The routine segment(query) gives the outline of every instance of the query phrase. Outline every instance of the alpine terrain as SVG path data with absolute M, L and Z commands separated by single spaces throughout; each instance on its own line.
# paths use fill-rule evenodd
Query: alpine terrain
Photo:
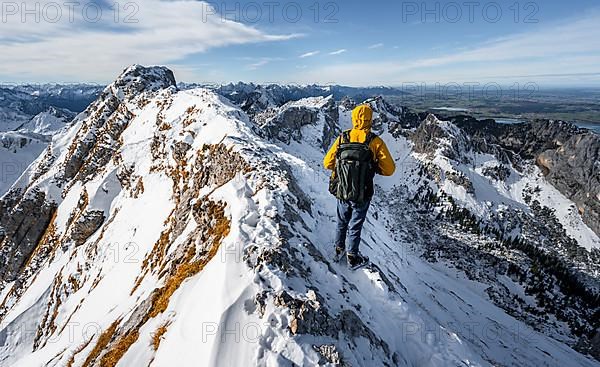
M 0 366 L 600 366 L 600 136 L 566 122 L 541 120 L 509 125 L 463 115 L 443 116 L 415 112 L 377 97 L 363 101 L 359 93 L 344 98 L 342 89 L 267 87 L 240 83 L 218 88 L 187 85 L 179 89 L 173 73 L 165 67 L 130 66 L 77 117 L 57 108 L 26 122 L 22 130 L 7 132 L 1 138 L 5 150 L 21 149 L 25 138 L 34 156 L 0 200 Z M 398 168 L 393 177 L 376 179 L 376 194 L 364 228 L 361 248 L 373 265 L 354 271 L 334 261 L 335 198 L 327 192 L 329 173 L 322 166 L 323 155 L 342 130 L 351 128 L 351 109 L 364 101 L 376 112 L 372 129 L 386 141 Z
M 53 136 L 57 134 L 71 122 L 78 112 L 83 111 L 91 101 L 95 99 L 99 93 L 99 87 L 85 84 L 61 85 L 28 85 L 0 86 L 0 195 L 4 194 L 24 171 L 40 154 L 47 147 Z

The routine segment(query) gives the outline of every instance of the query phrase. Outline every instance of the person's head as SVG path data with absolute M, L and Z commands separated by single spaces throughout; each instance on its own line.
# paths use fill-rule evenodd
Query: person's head
M 363 130 L 370 130 L 372 125 L 372 121 L 373 111 L 371 107 L 367 104 L 363 104 L 356 107 L 352 112 L 352 123 L 354 129 Z

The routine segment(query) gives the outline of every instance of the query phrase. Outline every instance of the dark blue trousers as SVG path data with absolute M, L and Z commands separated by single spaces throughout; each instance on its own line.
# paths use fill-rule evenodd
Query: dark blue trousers
M 337 205 L 337 224 L 335 242 L 335 246 L 346 249 L 346 239 L 348 235 L 349 243 L 348 254 L 355 255 L 359 254 L 359 247 L 361 239 L 361 233 L 364 222 L 366 218 L 368 209 L 370 205 L 370 201 L 360 204 L 348 201 L 344 201 L 338 200 Z

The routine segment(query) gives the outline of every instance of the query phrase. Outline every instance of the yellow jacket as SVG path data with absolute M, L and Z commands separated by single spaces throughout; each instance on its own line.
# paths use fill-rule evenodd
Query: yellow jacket
M 360 105 L 353 110 L 352 115 L 352 121 L 353 127 L 350 131 L 350 142 L 365 142 L 368 133 L 371 131 L 373 111 L 369 105 Z M 375 137 L 369 145 L 379 169 L 377 173 L 386 176 L 391 176 L 395 171 L 395 163 L 387 147 L 381 138 Z M 336 155 L 340 137 L 338 137 L 325 156 L 323 163 L 326 169 L 335 170 Z

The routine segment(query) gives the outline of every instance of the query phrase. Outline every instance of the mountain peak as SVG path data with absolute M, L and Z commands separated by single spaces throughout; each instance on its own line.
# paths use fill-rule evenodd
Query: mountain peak
M 134 64 L 125 69 L 116 79 L 113 83 L 108 86 L 105 91 L 110 90 L 121 99 L 122 97 L 137 94 L 146 91 L 155 91 L 173 86 L 176 87 L 176 81 L 173 72 L 169 69 L 163 66 L 154 66 L 146 67 L 138 64 Z

